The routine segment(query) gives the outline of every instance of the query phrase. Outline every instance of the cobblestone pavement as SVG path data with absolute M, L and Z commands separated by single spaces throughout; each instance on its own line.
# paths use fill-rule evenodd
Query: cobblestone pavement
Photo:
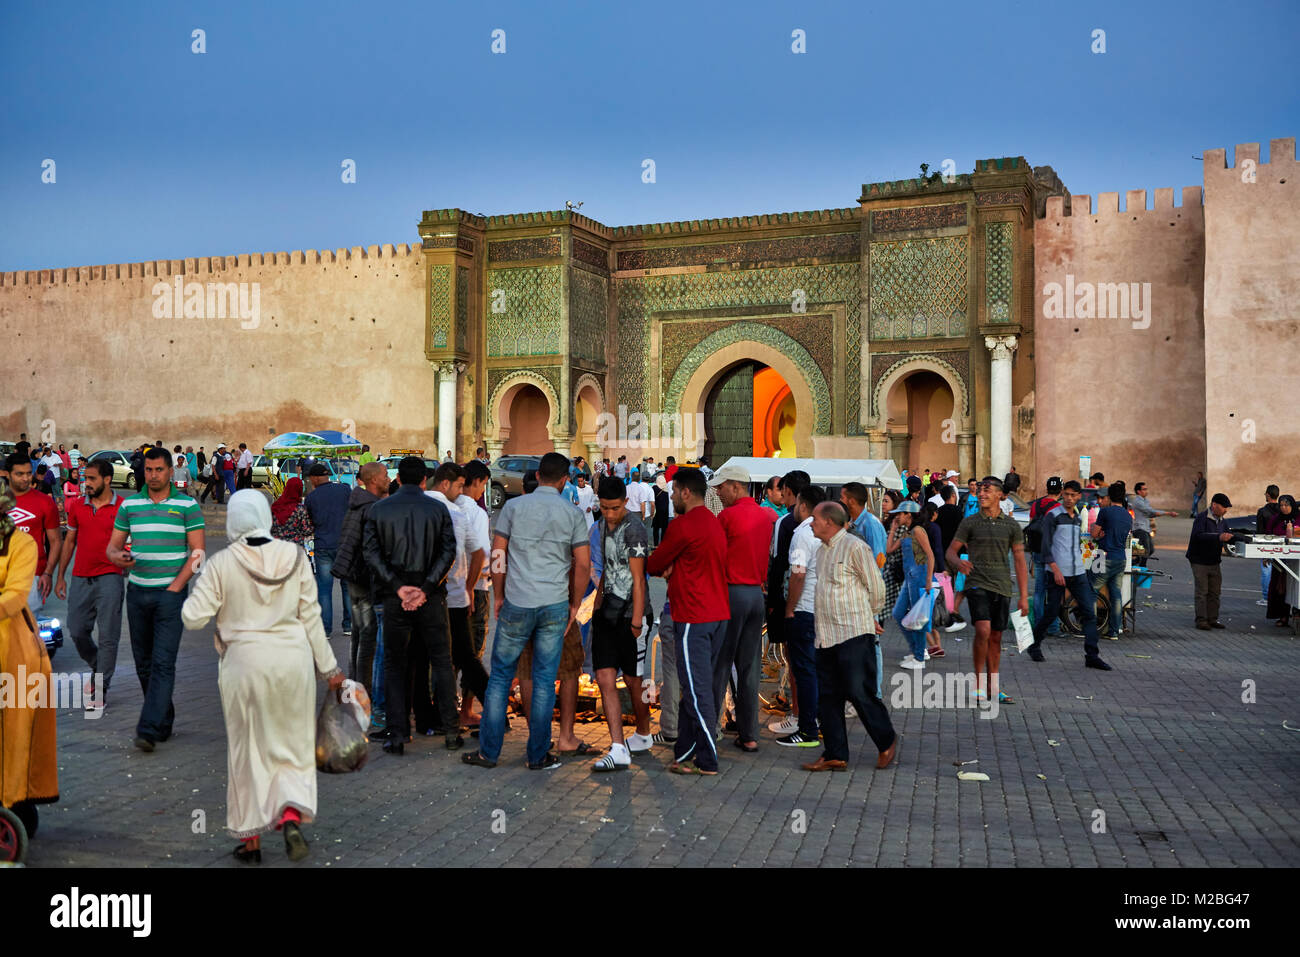
M 418 740 L 398 759 L 373 746 L 370 764 L 358 775 L 320 775 L 319 821 L 306 831 L 314 852 L 302 866 L 588 865 L 1220 866 L 1300 865 L 1300 735 L 1282 727 L 1299 727 L 1300 641 L 1262 619 L 1256 562 L 1225 560 L 1224 618 L 1229 630 L 1205 634 L 1192 629 L 1190 575 L 1180 549 L 1166 548 L 1160 564 L 1174 577 L 1143 593 L 1139 633 L 1102 647 L 1115 672 L 1086 671 L 1079 643 L 1060 639 L 1047 645 L 1047 662 L 1036 665 L 1004 643 L 1003 683 L 1017 701 L 987 721 L 971 710 L 890 708 L 903 742 L 897 766 L 879 772 L 862 726 L 850 724 L 851 768 L 848 774 L 808 774 L 798 766 L 820 752 L 780 747 L 764 728 L 758 754 L 744 755 L 724 741 L 718 778 L 679 777 L 665 772 L 670 756 L 664 748 L 636 760 L 630 773 L 592 775 L 585 760 L 568 759 L 560 769 L 532 773 L 523 766 L 523 721 L 516 720 L 496 771 L 467 767 L 436 738 Z M 211 630 L 186 634 L 178 663 L 176 734 L 153 754 L 138 753 L 130 744 L 140 699 L 125 632 L 114 696 L 100 721 L 65 710 L 59 722 L 62 803 L 42 809 L 42 825 L 28 857 L 30 866 L 234 866 L 225 829 L 226 756 Z M 969 631 L 944 637 L 948 655 L 926 671 L 945 675 L 972 670 Z M 886 700 L 905 642 L 892 627 L 885 638 Z M 83 667 L 70 643 L 54 660 L 56 672 Z M 603 724 L 579 724 L 577 733 L 595 745 L 608 742 Z M 987 782 L 958 781 L 958 760 L 990 776 Z M 1162 521 L 1168 543 L 1185 541 L 1187 523 Z M 263 867 L 290 867 L 271 838 Z M 216 543 L 223 510 L 205 509 Z M 1254 703 L 1243 703 L 1243 682 L 1254 682 Z M 342 661 L 347 639 L 331 641 Z

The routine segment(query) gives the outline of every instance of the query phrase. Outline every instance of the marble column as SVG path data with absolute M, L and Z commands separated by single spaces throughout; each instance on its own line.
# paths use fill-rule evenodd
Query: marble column
M 440 362 L 435 366 L 438 377 L 438 417 L 437 438 L 438 446 L 435 457 L 440 461 L 450 449 L 454 458 L 458 456 L 456 429 L 457 393 L 457 378 L 467 368 L 463 362 Z
M 1012 463 L 1012 368 L 1013 356 L 1018 344 L 1016 336 L 985 336 L 985 345 L 992 352 L 990 386 L 990 473 L 1000 477 L 1007 473 Z
M 910 444 L 911 434 L 906 431 L 906 426 L 891 428 L 888 433 L 889 453 L 888 457 L 895 462 L 900 472 L 909 467 Z
M 869 454 L 871 459 L 878 460 L 889 458 L 889 446 L 888 435 L 885 431 L 877 429 L 868 430 Z

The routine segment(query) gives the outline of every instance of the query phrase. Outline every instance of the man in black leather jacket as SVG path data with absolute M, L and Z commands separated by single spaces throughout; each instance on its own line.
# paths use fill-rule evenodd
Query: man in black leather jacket
M 445 598 L 445 580 L 455 558 L 456 544 L 451 517 L 445 506 L 425 494 L 425 465 L 422 458 L 408 456 L 399 463 L 398 474 L 401 484 L 395 493 L 371 505 L 366 515 L 363 536 L 363 554 L 372 573 L 376 600 L 382 600 L 385 625 L 384 666 L 388 741 L 383 746 L 386 752 L 401 755 L 410 733 L 407 664 L 410 641 L 424 641 L 433 672 L 447 750 L 463 747 L 456 707 L 457 699 Z

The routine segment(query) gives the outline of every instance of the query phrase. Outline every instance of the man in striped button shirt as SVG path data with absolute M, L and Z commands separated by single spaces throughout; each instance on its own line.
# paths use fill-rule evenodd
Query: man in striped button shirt
M 172 699 L 176 661 L 183 629 L 180 611 L 187 594 L 187 585 L 201 561 L 205 545 L 204 524 L 199 504 L 172 486 L 172 456 L 166 448 L 152 447 L 144 455 L 145 488 L 121 504 L 117 514 L 107 552 L 110 562 L 128 571 L 126 603 L 133 658 L 145 698 L 133 742 L 141 751 L 152 752 L 158 742 L 171 736 L 175 714 Z
M 809 771 L 846 771 L 849 753 L 844 705 L 851 702 L 878 750 L 877 769 L 886 768 L 897 756 L 899 740 L 881 698 L 877 694 L 877 673 L 881 665 L 876 636 L 880 629 L 873 610 L 884 601 L 885 587 L 870 547 L 862 540 L 846 532 L 848 514 L 839 503 L 825 502 L 816 506 L 812 519 L 812 532 L 823 544 L 817 555 L 817 576 L 814 611 L 819 717 L 824 744 L 823 757 L 802 767 Z

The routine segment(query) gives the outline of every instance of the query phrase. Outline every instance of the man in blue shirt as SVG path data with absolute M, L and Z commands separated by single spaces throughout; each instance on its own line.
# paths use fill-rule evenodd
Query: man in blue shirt
M 882 558 L 885 554 L 887 539 L 883 523 L 867 508 L 868 496 L 867 489 L 862 483 L 850 482 L 842 487 L 840 493 L 840 502 L 847 510 L 852 524 L 871 548 L 878 565 L 882 564 Z
M 348 486 L 330 481 L 329 470 L 324 463 L 317 462 L 310 469 L 308 477 L 313 489 L 306 497 L 304 504 L 315 530 L 314 545 L 315 574 L 324 629 L 327 636 L 331 634 L 333 609 L 332 598 L 335 580 L 332 574 L 332 567 L 338 550 L 344 518 L 347 514 L 351 491 Z M 345 637 L 350 637 L 352 629 L 350 596 L 346 587 L 340 581 L 343 609 L 342 632 Z
M 1123 602 L 1122 587 L 1127 560 L 1128 539 L 1133 525 L 1132 519 L 1125 505 L 1125 490 L 1122 483 L 1116 482 L 1109 485 L 1104 495 L 1099 496 L 1099 509 L 1096 521 L 1089 530 L 1093 538 L 1099 540 L 1105 564 L 1104 571 L 1090 570 L 1090 580 L 1095 592 L 1099 582 L 1105 582 L 1109 603 L 1109 616 L 1108 629 L 1104 637 L 1117 640 L 1121 631 Z

